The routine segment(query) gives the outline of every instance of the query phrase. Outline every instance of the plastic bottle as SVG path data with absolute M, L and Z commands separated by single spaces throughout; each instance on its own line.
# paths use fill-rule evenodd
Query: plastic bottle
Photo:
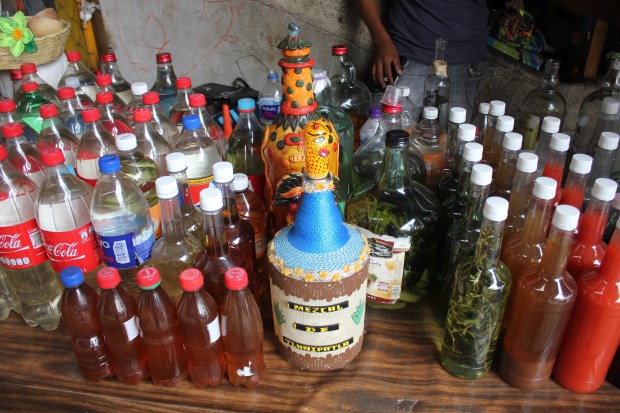
M 43 162 L 45 166 L 45 178 L 39 190 L 35 204 L 35 216 L 43 237 L 44 244 L 53 269 L 58 272 L 70 266 L 78 267 L 86 276 L 87 280 L 91 286 L 96 287 L 96 271 L 102 262 L 101 253 L 89 213 L 89 209 L 92 198 L 92 188 L 69 172 L 64 163 L 63 153 L 57 148 L 49 148 L 42 153 Z
M 61 100 L 61 105 L 59 111 L 59 117 L 64 126 L 80 140 L 84 132 L 84 122 L 82 116 L 82 112 L 83 108 L 76 98 L 74 89 L 67 87 L 63 87 L 58 90 L 58 93 Z
M 69 330 L 74 351 L 82 376 L 88 380 L 95 382 L 114 375 L 112 356 L 105 342 L 102 326 L 97 309 L 99 297 L 93 288 L 84 282 L 84 276 L 79 267 L 69 266 L 60 272 L 60 279 L 65 288 L 61 298 L 61 310 L 63 325 Z
M 462 123 L 458 125 L 458 129 L 454 151 L 454 160 L 452 170 L 448 173 L 444 173 L 440 178 L 436 194 L 441 202 L 457 192 L 461 178 L 461 164 L 465 145 L 475 139 L 475 126 L 470 124 Z
M 16 111 L 22 121 L 30 126 L 37 134 L 40 133 L 42 125 L 42 119 L 39 114 L 39 107 L 42 105 L 50 102 L 42 97 L 38 92 L 38 84 L 35 82 L 24 82 L 22 85 L 22 89 L 24 93 L 24 97 L 18 104 Z
M 180 275 L 180 282 L 183 294 L 177 310 L 177 316 L 184 342 L 188 363 L 189 374 L 192 381 L 197 387 L 218 386 L 221 382 L 226 372 L 226 364 L 223 340 L 221 336 L 219 312 L 218 307 L 214 300 L 204 288 L 204 281 L 201 272 L 196 269 L 186 269 Z
M 274 70 L 270 70 L 268 74 L 267 79 L 259 93 L 258 108 L 259 108 L 258 117 L 261 123 L 266 126 L 272 123 L 279 112 L 281 99 L 281 85 L 279 82 L 279 74 Z
M 117 95 L 115 90 L 112 86 L 112 79 L 111 75 L 107 74 L 98 74 L 96 77 L 96 83 L 98 87 L 98 93 L 105 92 L 110 92 L 113 97 L 113 105 L 115 110 L 118 114 L 122 114 L 125 106 L 125 102 Z
M 10 164 L 4 147 L 0 146 L 0 242 L 0 263 L 4 266 L 7 278 L 22 308 L 22 317 L 28 326 L 33 327 L 38 325 L 45 330 L 57 329 L 60 319 L 60 299 L 62 289 L 47 257 L 40 231 L 36 223 L 34 206 L 37 189 L 34 183 Z
M 420 114 L 420 108 L 416 108 L 415 104 L 409 99 L 410 93 L 410 88 L 407 86 L 403 86 L 397 85 L 398 88 L 402 89 L 403 93 L 402 108 L 402 129 L 410 133 L 416 125 Z M 361 135 L 360 137 L 360 143 L 361 141 Z
M 123 115 L 127 119 L 133 119 L 133 110 L 138 107 L 143 107 L 144 105 L 142 97 L 144 94 L 148 92 L 148 85 L 144 82 L 135 82 L 131 84 L 131 89 L 132 97 L 128 104 L 125 107 Z
M 138 302 L 138 313 L 140 329 L 143 335 L 146 352 L 149 363 L 151 378 L 156 385 L 160 384 L 170 386 L 178 384 L 187 377 L 187 361 L 183 345 L 183 341 L 177 320 L 176 307 L 168 295 L 161 286 L 161 279 L 158 269 L 151 267 L 140 269 L 137 275 L 137 280 L 141 290 Z
M 63 124 L 58 117 L 58 108 L 50 103 L 39 107 L 40 114 L 43 119 L 43 123 L 39 140 L 36 147 L 41 154 L 45 149 L 55 148 L 59 148 L 63 153 L 65 165 L 67 165 L 74 174 L 75 172 L 77 150 L 79 143 L 78 138 L 69 131 Z
M 426 180 L 425 185 L 433 191 L 436 190 L 442 166 L 438 163 L 443 159 L 446 148 L 446 132 L 440 125 L 438 118 L 438 110 L 436 107 L 428 106 L 423 109 L 423 118 L 416 126 L 411 134 L 410 140 L 411 146 L 416 148 L 422 154 L 426 167 Z
M 98 305 L 98 311 L 104 334 L 105 339 L 113 359 L 116 377 L 121 381 L 137 385 L 141 379 L 149 377 L 149 367 L 143 339 L 138 325 L 137 302 L 132 296 L 121 284 L 121 278 L 116 268 L 108 267 L 100 270 L 97 274 L 97 278 L 101 293 Z
M 588 137 L 576 136 L 575 140 L 580 139 L 580 138 L 586 142 L 576 142 L 575 147 L 581 152 L 588 154 L 593 154 L 598 140 L 602 132 L 610 131 L 611 132 L 620 132 L 617 125 L 620 118 L 620 96 L 616 97 L 608 97 L 603 98 L 599 112 L 592 135 Z
M 494 100 L 490 102 L 489 111 L 487 118 L 487 122 L 482 139 L 483 149 L 483 162 L 490 164 L 491 160 L 492 151 L 495 139 L 496 130 L 496 126 L 499 116 L 503 116 L 505 113 L 506 106 L 505 102 Z
M 23 75 L 20 69 L 12 69 L 14 70 L 9 70 L 9 74 L 12 82 L 12 87 L 13 93 L 12 97 L 13 101 L 18 102 L 23 98 L 23 92 L 21 88 L 21 84 L 23 83 Z
M 56 91 L 54 88 L 41 78 L 37 75 L 37 66 L 33 63 L 23 63 L 20 68 L 23 76 L 22 83 L 32 82 L 36 82 L 38 85 L 38 91 L 41 96 L 46 100 L 58 107 L 60 106 L 60 101 Z
M 264 376 L 266 371 L 263 350 L 263 325 L 258 307 L 248 288 L 248 281 L 247 274 L 243 268 L 235 267 L 225 273 L 226 294 L 222 308 L 222 333 L 225 351 L 228 376 L 233 385 L 242 385 L 248 388 L 254 388 Z
M 608 245 L 611 240 L 611 238 L 615 229 L 616 224 L 620 215 L 620 193 L 617 193 L 614 199 L 611 204 L 611 208 L 603 237 L 603 241 Z
M 552 135 L 559 132 L 561 123 L 559 118 L 552 116 L 545 116 L 543 119 L 539 138 L 535 146 L 535 152 L 539 159 L 538 166 L 538 173 L 541 175 L 547 158 Z
M 11 310 L 15 311 L 16 313 L 21 314 L 21 307 L 16 295 L 12 286 L 9 282 L 4 271 L 4 267 L 0 265 L 0 320 L 5 320 L 9 315 Z
M 520 134 L 512 132 L 507 132 L 504 137 L 502 145 L 502 149 L 499 158 L 498 166 L 493 184 L 492 195 L 502 197 L 509 200 L 515 174 L 516 174 L 516 166 L 520 149 L 522 144 L 522 137 Z
M 101 117 L 101 122 L 108 132 L 115 137 L 125 133 L 133 133 L 133 129 L 129 120 L 124 117 L 121 113 L 117 112 L 113 100 L 113 96 L 111 92 L 108 91 L 104 92 L 98 92 L 96 95 L 96 101 Z
M 166 156 L 166 165 L 168 174 L 177 180 L 178 192 L 178 198 L 185 229 L 189 233 L 194 234 L 198 239 L 202 241 L 204 237 L 202 225 L 202 217 L 198 208 L 195 207 L 190 192 L 186 173 L 187 167 L 185 161 L 185 155 L 179 152 L 174 152 Z
M 365 145 L 374 135 L 378 129 L 381 118 L 381 111 L 379 107 L 375 106 L 371 106 L 369 110 L 369 117 L 362 127 L 360 131 L 360 141 L 359 146 Z
M 210 138 L 218 147 L 222 157 L 225 155 L 227 147 L 226 137 L 220 126 L 213 120 L 206 107 L 206 97 L 200 93 L 195 93 L 189 96 L 190 108 L 190 114 L 197 115 L 200 121 L 200 127 L 204 135 Z M 185 123 L 183 127 L 185 130 Z
M 502 151 L 503 145 L 503 141 L 506 134 L 513 131 L 514 122 L 514 118 L 510 116 L 501 115 L 503 116 L 499 116 L 495 125 L 495 132 L 493 145 L 491 153 L 490 164 L 494 169 L 494 172 L 497 172 L 500 160 L 500 156 Z
M 151 111 L 147 108 L 136 108 L 133 113 L 134 131 L 137 141 L 137 147 L 140 152 L 155 162 L 158 168 L 158 174 L 164 176 L 166 172 L 165 156 L 172 152 L 171 146 L 154 128 L 152 122 L 152 116 Z
M 77 99 L 82 107 L 89 107 L 94 105 L 96 98 L 91 99 L 91 98 L 80 86 L 80 80 L 76 77 L 67 77 L 65 80 L 65 87 L 69 87 L 73 89 L 75 93 Z M 96 94 L 98 90 L 98 87 L 95 87 L 94 92 Z
M 77 149 L 76 158 L 76 174 L 78 177 L 94 187 L 100 175 L 98 163 L 99 158 L 107 154 L 114 153 L 116 149 L 113 135 L 110 134 L 102 124 L 99 109 L 94 107 L 83 109 L 82 116 L 85 125 L 84 132 Z
M 155 241 L 152 222 L 148 204 L 140 189 L 133 180 L 120 171 L 121 165 L 118 155 L 104 155 L 99 161 L 101 176 L 94 189 L 90 210 L 91 220 L 99 239 L 104 255 L 104 264 L 119 269 L 124 282 L 131 286 L 135 286 L 135 276 L 139 268 L 150 263 L 151 251 Z
M 124 101 L 125 104 L 129 103 L 131 96 L 131 88 L 129 83 L 125 79 L 119 69 L 115 53 L 111 52 L 101 54 L 100 59 L 100 69 L 103 74 L 109 74 L 112 79 L 112 87 L 120 98 Z
M 171 110 L 174 104 L 177 93 L 176 88 L 176 80 L 177 78 L 174 70 L 170 53 L 166 52 L 161 52 L 156 54 L 157 70 L 155 83 L 151 89 L 153 91 L 158 92 L 161 102 L 161 106 L 165 116 L 169 116 Z
M 448 126 L 446 130 L 446 148 L 443 160 L 442 159 L 443 164 L 441 167 L 441 176 L 451 174 L 454 168 L 457 146 L 457 137 L 460 125 L 464 123 L 466 119 L 466 109 L 459 107 L 450 107 Z
M 593 160 L 590 156 L 583 154 L 574 154 L 570 162 L 569 170 L 562 193 L 560 204 L 570 205 L 581 210 L 585 195 L 586 187 Z
M 479 104 L 477 113 L 471 123 L 476 127 L 476 136 L 474 142 L 482 144 L 485 132 L 488 122 L 489 113 L 490 107 L 489 103 L 484 102 Z
M 593 162 L 586 189 L 585 201 L 587 202 L 590 198 L 590 193 L 594 183 L 597 178 L 609 178 L 612 172 L 617 150 L 620 140 L 620 135 L 613 132 L 604 132 L 600 135 L 597 147 L 594 153 Z
M 80 90 L 84 93 L 94 102 L 97 91 L 96 79 L 94 74 L 81 63 L 81 55 L 79 51 L 74 50 L 72 51 L 67 51 L 66 56 L 69 63 L 67 68 L 60 81 L 59 84 L 69 86 L 66 82 L 68 77 L 74 77 L 78 79 Z
M 542 176 L 550 177 L 558 183 L 558 187 L 556 191 L 556 202 L 558 202 L 561 194 L 561 185 L 563 180 L 563 176 L 567 151 L 569 149 L 570 141 L 570 136 L 562 133 L 554 133 L 549 146 L 549 149 Z
M 21 123 L 12 122 L 2 125 L 2 133 L 5 139 L 6 149 L 9 162 L 18 170 L 24 174 L 34 182 L 38 187 L 42 182 L 44 177 L 43 170 L 43 166 L 40 154 L 34 147 L 27 142 L 23 134 L 23 129 Z
M 22 121 L 16 111 L 16 106 L 14 101 L 10 99 L 0 99 L 0 127 L 6 123 L 15 122 L 21 122 L 24 130 L 24 135 L 27 140 L 30 144 L 36 144 L 38 138 L 38 134 L 29 125 Z M 4 138 L 2 134 L 0 128 L 0 144 L 4 144 Z
M 160 99 L 158 92 L 149 91 L 142 95 L 142 101 L 145 107 L 149 109 L 151 113 L 151 122 L 155 131 L 160 134 L 171 147 L 174 147 L 178 141 L 179 137 L 179 132 L 177 128 L 164 113 L 159 103 Z
M 177 92 L 174 104 L 170 112 L 169 119 L 181 132 L 182 126 L 182 118 L 190 111 L 189 100 L 189 96 L 194 93 L 195 93 L 192 88 L 192 82 L 190 77 L 178 77 L 176 80 L 176 86 Z
M 527 212 L 528 206 L 535 181 L 538 158 L 534 153 L 528 152 L 521 152 L 518 157 L 515 174 L 509 200 L 509 209 L 504 231 L 504 242 L 510 238 L 515 233 L 522 230 Z

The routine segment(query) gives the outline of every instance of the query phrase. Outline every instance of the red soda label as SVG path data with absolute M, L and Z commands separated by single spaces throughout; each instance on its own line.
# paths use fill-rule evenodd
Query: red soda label
M 199 204 L 200 196 L 200 192 L 204 189 L 210 187 L 214 187 L 213 180 L 213 176 L 207 176 L 209 177 L 194 179 L 188 179 L 189 189 L 191 198 L 195 204 Z
M 91 222 L 79 228 L 74 230 L 63 232 L 56 232 L 41 230 L 45 244 L 45 248 L 49 259 L 54 270 L 58 272 L 69 266 L 77 266 L 85 273 L 92 271 L 101 264 L 102 258 L 95 232 Z
M 6 268 L 13 269 L 23 269 L 30 268 L 43 263 L 47 260 L 43 240 L 35 219 L 32 219 L 28 221 L 17 225 L 0 227 L 0 261 Z

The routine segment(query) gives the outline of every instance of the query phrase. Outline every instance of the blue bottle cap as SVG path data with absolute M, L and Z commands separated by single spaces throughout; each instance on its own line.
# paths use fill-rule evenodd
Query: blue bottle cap
M 120 170 L 120 160 L 116 154 L 108 154 L 110 155 L 105 155 L 99 159 L 98 164 L 99 162 L 99 168 L 101 173 L 114 173 Z
M 78 267 L 74 266 L 70 266 L 63 269 L 60 273 L 60 278 L 62 283 L 65 287 L 70 288 L 78 286 L 84 282 L 84 276 L 82 270 Z
M 267 79 L 271 81 L 275 81 L 279 80 L 279 76 L 277 72 L 273 70 L 270 70 L 268 75 Z
M 187 130 L 195 130 L 199 128 L 200 128 L 201 124 L 199 117 L 196 115 L 187 115 L 182 118 L 183 120 L 183 128 Z
M 377 106 L 371 106 L 369 110 L 369 117 L 372 118 L 380 118 L 381 116 L 381 111 L 379 107 Z
M 238 101 L 238 109 L 241 111 L 251 111 L 255 110 L 255 101 L 251 98 L 243 98 Z

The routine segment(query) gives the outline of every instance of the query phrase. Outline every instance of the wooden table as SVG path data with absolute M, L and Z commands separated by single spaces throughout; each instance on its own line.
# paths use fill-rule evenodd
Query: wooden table
M 85 381 L 79 374 L 67 333 L 62 324 L 57 331 L 46 332 L 38 328 L 28 328 L 15 313 L 0 323 L 0 411 L 39 412 L 193 412 L 216 411 L 294 412 L 360 412 L 495 411 L 542 411 L 546 412 L 569 411 L 618 411 L 620 404 L 620 390 L 606 382 L 595 394 L 583 395 L 572 393 L 552 381 L 538 392 L 525 392 L 512 388 L 503 382 L 495 369 L 479 380 L 470 381 L 454 378 L 443 369 L 439 362 L 438 348 L 443 333 L 433 320 L 428 304 L 418 304 L 399 311 L 380 311 L 368 309 L 366 321 L 366 334 L 362 351 L 352 363 L 340 371 L 318 372 L 302 371 L 288 364 L 274 349 L 272 328 L 266 333 L 265 352 L 268 375 L 255 390 L 234 387 L 226 380 L 217 388 L 198 389 L 189 380 L 176 387 L 156 386 L 146 380 L 137 386 L 122 383 L 115 379 L 108 379 L 96 384 Z

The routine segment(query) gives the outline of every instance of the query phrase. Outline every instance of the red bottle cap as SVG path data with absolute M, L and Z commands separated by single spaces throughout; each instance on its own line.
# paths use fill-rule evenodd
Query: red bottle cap
M 401 104 L 395 105 L 382 104 L 381 108 L 381 112 L 390 114 L 394 114 L 401 113 L 402 111 L 402 106 Z
M 58 116 L 58 109 L 55 105 L 50 103 L 51 104 L 45 104 L 40 106 L 39 109 L 40 116 L 43 118 L 49 118 L 53 117 Z
M 65 160 L 64 155 L 61 149 L 55 147 L 53 148 L 49 148 L 42 151 L 41 154 L 42 161 L 44 165 L 49 167 L 58 165 L 63 164 Z
M 335 45 L 333 46 L 332 47 L 332 55 L 343 55 L 347 54 L 347 46 L 345 45 Z
M 148 105 L 157 104 L 160 102 L 160 98 L 158 93 L 154 91 L 150 91 L 145 93 L 142 95 L 143 104 Z
M 98 271 L 96 276 L 98 284 L 101 289 L 111 289 L 116 287 L 120 284 L 121 280 L 120 274 L 116 268 L 112 267 L 107 267 Z
M 101 87 L 104 86 L 111 85 L 112 83 L 112 79 L 110 74 L 100 74 L 96 76 L 96 84 Z
M 59 89 L 58 90 L 58 94 L 60 98 L 60 99 L 64 100 L 69 99 L 75 97 L 75 91 L 73 88 L 69 87 L 63 87 Z
M 189 96 L 189 103 L 190 107 L 194 108 L 198 107 L 202 107 L 206 105 L 206 98 L 204 94 L 198 93 L 194 93 Z
M 23 74 L 36 73 L 36 65 L 33 63 L 25 63 L 21 65 L 21 71 Z
M 156 53 L 156 60 L 158 64 L 163 63 L 168 63 L 172 62 L 171 55 L 170 53 L 166 52 Z
M 103 62 L 116 62 L 117 60 L 115 54 L 116 53 L 104 53 L 106 54 L 102 54 L 100 59 L 102 63 Z
M 71 51 L 66 52 L 66 56 L 68 61 L 71 62 L 77 62 L 81 60 L 81 55 L 79 51 L 75 50 Z
M 202 288 L 204 284 L 203 274 L 198 270 L 194 268 L 183 270 L 180 275 L 180 281 L 181 287 L 184 291 L 191 292 L 196 291 Z
M 14 80 L 19 80 L 23 79 L 23 74 L 20 69 L 14 69 L 9 71 L 11 79 Z
M 8 156 L 6 149 L 4 146 L 5 145 L 0 145 L 0 161 L 4 161 Z
M 230 290 L 236 291 L 244 289 L 248 284 L 248 278 L 247 273 L 244 268 L 238 267 L 234 267 L 225 272 L 225 283 L 226 287 Z
M 1 99 L 0 102 L 0 113 L 6 113 L 11 112 L 16 110 L 16 106 L 14 101 L 11 99 Z
M 133 119 L 135 122 L 142 123 L 149 122 L 152 120 L 152 116 L 151 112 L 149 108 L 140 107 L 133 110 Z
M 138 284 L 141 289 L 150 290 L 155 288 L 160 285 L 161 280 L 159 272 L 156 268 L 151 267 L 147 267 L 142 269 L 138 271 L 137 276 L 137 280 Z
M 93 122 L 97 121 L 101 119 L 101 116 L 98 108 L 92 107 L 87 107 L 89 108 L 84 108 L 82 112 L 82 117 L 85 122 Z
M 113 99 L 113 95 L 110 91 L 106 91 L 104 92 L 100 92 L 96 93 L 96 102 L 101 105 L 106 104 L 112 103 Z
M 26 82 L 22 84 L 22 90 L 25 92 L 32 92 L 37 90 L 38 89 L 38 85 L 36 82 L 32 81 L 30 82 Z
M 23 133 L 23 128 L 21 124 L 22 123 L 14 122 L 10 122 L 5 124 L 2 126 L 2 134 L 5 138 L 9 139 L 10 138 L 14 138 L 22 135 Z
M 184 89 L 191 88 L 192 86 L 191 78 L 189 77 L 178 77 L 176 80 L 176 88 L 179 89 Z

